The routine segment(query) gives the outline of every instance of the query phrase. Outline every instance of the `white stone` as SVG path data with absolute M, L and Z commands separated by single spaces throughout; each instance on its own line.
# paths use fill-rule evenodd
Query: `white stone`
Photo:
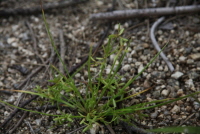
M 141 65 L 143 63 L 139 62 L 135 62 L 135 66 L 137 66 L 137 67 Z
M 111 62 L 113 62 L 116 56 L 117 55 L 113 54 L 112 55 L 111 54 L 109 58 Z
M 10 45 L 13 47 L 18 47 L 20 45 L 18 43 L 14 42 Z
M 143 69 L 144 68 L 143 64 L 141 64 L 138 69 L 138 73 L 140 73 Z
M 131 50 L 133 51 L 131 53 L 132 57 L 137 57 L 137 54 L 135 50 Z
M 160 93 L 164 96 L 168 96 L 169 92 L 169 90 L 165 90 L 167 89 L 164 90 Z
M 132 58 L 128 58 L 128 63 L 131 63 L 132 62 Z
M 92 128 L 90 128 L 90 133 L 92 134 L 96 134 L 99 130 L 101 126 L 100 124 L 96 123 L 95 122 L 92 126 Z
M 76 59 L 76 63 L 80 63 L 82 61 L 80 59 L 76 58 L 75 61 Z
M 185 62 L 187 58 L 188 57 L 180 56 L 179 58 L 180 62 Z
M 172 114 L 173 113 L 177 113 L 180 112 L 180 107 L 176 105 L 171 109 Z
M 11 103 L 15 101 L 15 98 L 16 97 L 13 96 L 9 97 L 10 98 L 6 101 L 10 103 Z
M 40 118 L 41 119 L 36 119 L 35 121 L 36 125 L 40 126 L 41 124 L 42 119 Z
M 182 76 L 183 76 L 183 73 L 178 71 L 174 73 L 170 76 L 173 78 L 178 79 Z
M 76 78 L 80 78 L 81 74 L 79 73 L 78 72 L 75 76 Z
M 16 41 L 16 38 L 8 38 L 7 41 L 8 44 L 10 44 Z
M 194 62 L 194 60 L 193 59 L 189 59 L 185 62 L 188 64 L 193 64 Z
M 9 116 L 11 114 L 7 111 L 5 111 L 4 114 L 4 116 Z
M 194 84 L 192 79 L 188 79 L 185 83 L 187 86 L 191 88 L 192 87 L 194 87 Z
M 102 6 L 104 4 L 103 1 L 97 1 L 97 4 L 98 6 Z
M 179 89 L 177 92 L 178 97 L 179 96 L 182 96 L 184 92 L 183 93 L 183 89 Z
M 159 71 L 162 71 L 163 69 L 162 65 L 161 67 L 160 65 L 158 68 Z
M 194 60 L 199 60 L 200 58 L 200 53 L 194 53 L 196 54 L 191 54 L 190 57 Z
M 127 64 L 123 66 L 122 69 L 124 71 L 129 71 L 131 68 L 132 67 L 128 64 Z
M 111 70 L 112 69 L 108 68 L 106 70 L 106 74 L 110 74 Z
M 97 68 L 90 68 L 90 71 L 93 72 L 97 72 Z

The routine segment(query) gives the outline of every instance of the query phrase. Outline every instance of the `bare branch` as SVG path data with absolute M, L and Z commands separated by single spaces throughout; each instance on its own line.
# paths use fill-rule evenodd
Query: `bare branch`
M 63 31 L 61 30 L 59 30 L 60 42 L 60 56 L 63 62 L 65 61 L 65 54 L 66 48 L 64 38 Z M 59 63 L 59 67 L 60 73 L 64 74 L 64 67 L 62 66 L 64 66 L 62 62 L 60 60 Z
M 150 33 L 150 37 L 154 46 L 159 53 L 161 50 L 155 38 L 154 31 L 155 33 L 155 30 L 159 24 L 163 21 L 164 21 L 165 17 L 162 17 L 160 18 L 155 22 L 151 28 Z M 164 61 L 165 61 L 169 68 L 172 73 L 174 70 L 174 68 L 170 61 L 168 59 L 162 51 L 160 54 L 160 55 Z
M 7 17 L 17 15 L 25 15 L 36 14 L 41 13 L 41 7 L 39 6 L 34 6 L 36 7 L 24 8 L 18 8 L 14 9 L 12 8 L 8 9 L 4 9 L 0 10 L 0 17 Z M 52 9 L 59 8 L 63 8 L 68 6 L 72 6 L 86 1 L 88 0 L 63 0 L 59 2 L 53 2 L 46 4 L 43 5 L 43 10 L 47 11 Z
M 92 14 L 90 17 L 90 19 L 97 20 L 114 20 L 125 19 L 129 19 L 135 17 L 144 17 L 159 16 L 175 14 L 179 14 L 190 13 L 199 12 L 200 10 L 200 5 L 192 5 L 190 6 L 182 6 L 174 7 L 156 8 L 141 9 L 125 10 L 119 10 L 110 12 L 102 13 Z

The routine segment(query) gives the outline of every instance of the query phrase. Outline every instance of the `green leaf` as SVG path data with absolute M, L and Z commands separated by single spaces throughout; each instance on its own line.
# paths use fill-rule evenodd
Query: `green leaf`
M 110 40 L 111 39 L 116 38 L 119 36 L 115 34 L 113 34 L 109 35 Z
M 122 35 L 123 31 L 124 33 L 124 28 L 123 28 L 121 29 L 120 30 L 119 35 Z
M 116 108 L 116 103 L 114 99 L 112 99 L 114 108 Z
M 129 40 L 125 38 L 121 37 L 120 39 L 125 42 L 128 42 Z

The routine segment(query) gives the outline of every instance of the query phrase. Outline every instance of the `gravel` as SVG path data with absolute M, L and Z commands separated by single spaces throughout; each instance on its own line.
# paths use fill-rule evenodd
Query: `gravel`
M 175 72 L 170 72 L 164 61 L 159 56 L 150 66 L 130 87 L 134 93 L 139 92 L 145 89 L 153 86 L 154 88 L 130 100 L 130 105 L 137 103 L 170 98 L 174 98 L 190 94 L 200 90 L 200 41 L 200 31 L 194 31 L 190 27 L 200 27 L 200 23 L 199 15 L 177 16 L 168 20 L 171 26 L 167 29 L 158 28 L 155 34 L 159 44 L 163 46 L 168 42 L 168 46 L 163 51 L 175 67 Z M 52 49 L 49 44 L 49 40 L 47 36 L 41 15 L 33 15 L 31 16 L 24 16 L 4 18 L 0 20 L 0 77 L 0 89 L 14 89 L 12 85 L 21 83 L 27 76 L 22 74 L 15 69 L 11 68 L 11 65 L 19 64 L 30 71 L 43 64 L 38 58 L 36 52 L 38 52 L 40 57 L 45 61 L 50 57 Z M 55 11 L 51 14 L 46 14 L 47 19 L 57 46 L 59 47 L 59 29 L 63 30 L 67 48 L 66 56 L 67 66 L 67 70 L 71 66 L 80 63 L 82 59 L 88 52 L 88 46 L 87 42 L 94 43 L 98 42 L 102 34 L 105 23 L 101 22 L 92 22 L 88 19 L 89 14 L 97 12 L 102 12 L 111 7 L 111 1 L 97 1 L 94 3 L 90 1 L 86 4 L 82 4 L 77 7 Z M 145 24 L 142 19 L 135 19 L 125 22 L 120 23 L 125 29 L 124 37 L 130 37 L 132 41 L 127 55 L 122 63 L 122 67 L 119 73 L 125 76 L 121 80 L 126 82 L 142 70 L 156 54 L 149 37 L 148 29 L 157 18 L 146 19 Z M 191 97 L 173 103 L 168 105 L 149 110 L 145 110 L 144 114 L 150 115 L 141 124 L 157 127 L 179 125 L 196 126 L 200 126 L 200 105 L 198 102 L 200 99 L 200 95 L 196 95 L 195 99 Z M 80 126 L 76 124 L 70 127 L 64 125 L 55 129 L 50 128 L 54 122 L 51 117 L 31 113 L 24 119 L 29 122 L 35 133 L 63 133 L 67 131 L 72 131 Z M 21 90 L 32 90 L 37 85 L 41 85 L 45 81 L 52 78 L 49 72 L 44 70 L 29 80 Z M 19 99 L 19 93 L 14 93 L 11 95 L 2 94 L 0 91 L 0 99 L 13 104 L 17 104 L 22 101 L 31 97 L 29 95 Z M 13 109 L 0 103 L 0 124 L 9 116 Z M 24 24 L 25 20 L 29 22 L 33 30 L 37 40 L 37 50 L 34 47 L 30 31 Z M 75 75 L 77 81 L 87 81 L 88 72 L 85 70 Z M 23 123 L 16 131 L 16 133 L 30 133 L 30 127 L 25 123 Z M 135 4 L 125 1 L 122 8 L 136 8 Z M 109 33 L 116 33 L 118 23 L 113 21 L 113 26 Z M 18 114 L 11 123 L 11 126 L 17 123 L 22 115 Z M 108 64 L 112 65 L 115 55 L 110 55 Z M 95 67 L 91 67 L 91 73 L 97 73 L 100 71 Z M 54 114 L 60 114 L 55 110 L 48 110 L 47 113 Z M 104 74 L 109 74 L 111 67 L 107 67 Z M 34 102 L 27 107 L 34 108 L 37 104 Z M 123 130 L 116 128 L 114 130 L 118 133 L 123 133 Z M 76 41 L 85 40 L 85 43 L 80 43 Z M 101 52 L 96 55 L 102 56 Z M 56 66 L 58 62 L 54 62 Z M 82 133 L 80 131 L 76 133 Z

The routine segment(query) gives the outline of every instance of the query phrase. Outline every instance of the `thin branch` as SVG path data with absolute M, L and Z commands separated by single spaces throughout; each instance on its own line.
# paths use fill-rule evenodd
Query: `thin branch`
M 66 134 L 73 134 L 78 131 L 84 128 L 85 127 L 87 126 L 86 125 L 82 126 Z
M 27 21 L 25 21 L 25 23 L 29 29 L 30 31 L 31 36 L 33 43 L 34 51 L 36 55 L 36 57 L 43 63 L 41 64 L 45 64 L 43 59 L 41 57 L 39 53 L 38 52 L 37 45 L 37 41 L 34 33 L 32 27 L 31 27 L 29 22 Z
M 40 71 L 41 71 L 41 69 L 45 66 L 40 66 L 34 70 L 33 71 L 32 73 L 27 76 L 25 80 L 23 80 L 20 84 L 15 87 L 17 89 L 21 88 L 23 85 L 24 87 L 24 85 L 29 79 L 35 75 Z M 46 65 L 49 61 L 50 63 L 51 58 L 50 58 L 45 62 Z
M 110 125 L 106 124 L 104 125 L 107 127 L 111 134 L 116 134 Z
M 64 39 L 63 31 L 61 30 L 59 30 L 60 42 L 60 56 L 63 62 L 65 61 L 65 59 L 66 45 Z M 62 66 L 64 66 L 60 60 L 59 62 L 59 67 L 60 73 L 64 74 L 64 67 Z
M 168 15 L 177 14 L 192 13 L 196 12 L 196 13 L 200 11 L 200 5 L 192 5 L 190 6 L 182 6 L 174 7 L 156 8 L 141 9 L 125 10 L 120 10 L 109 12 L 104 13 L 100 13 L 92 14 L 90 17 L 90 19 L 97 20 L 112 20 L 127 19 L 131 19 L 135 17 L 146 17 L 159 16 Z
M 25 80 L 22 80 L 24 81 L 20 83 L 16 88 L 22 88 L 22 85 L 23 87 L 25 83 L 32 77 L 37 73 L 43 68 L 43 66 L 39 66 L 41 67 L 36 68 L 31 74 L 27 76 Z M 21 110 L 16 108 L 15 109 L 9 116 L 0 126 L 0 128 L 3 128 L 16 114 Z M 23 108 L 27 105 L 32 101 L 36 99 L 36 98 L 39 96 L 35 95 L 30 99 L 25 101 L 21 104 L 20 103 L 19 107 Z M 46 65 L 49 61 L 50 63 L 51 58 L 50 58 L 45 62 Z M 45 85 L 46 84 L 42 85 L 45 86 Z
M 129 134 L 153 134 L 155 133 L 145 131 L 145 130 L 134 125 L 133 127 L 133 125 L 131 126 L 125 122 L 123 121 L 121 121 L 120 124 L 126 129 Z
M 15 109 L 9 116 L 0 126 L 0 128 L 3 128 L 15 115 L 21 110 L 16 108 Z M 36 98 L 39 96 L 35 95 L 30 99 L 28 100 L 23 102 L 19 107 L 23 108 L 25 106 L 31 102 L 31 101 L 36 99 Z
M 12 8 L 8 9 L 4 9 L 0 10 L 0 17 L 7 17 L 17 15 L 25 15 L 36 14 L 40 13 L 41 15 L 41 6 L 34 6 L 36 7 L 24 8 L 18 8 L 14 9 Z M 88 0 L 64 0 L 57 2 L 53 2 L 46 4 L 43 5 L 43 10 L 47 11 L 57 8 L 62 8 L 75 5 L 80 3 L 88 1 Z
M 154 31 L 155 33 L 155 30 L 159 24 L 163 21 L 164 21 L 165 17 L 162 17 L 160 18 L 155 22 L 151 28 L 150 33 L 150 37 L 154 46 L 159 53 L 161 50 L 161 49 L 158 44 L 155 38 Z M 168 59 L 162 51 L 160 54 L 160 55 L 165 62 L 169 68 L 172 73 L 174 70 L 174 68 L 170 61 Z
M 26 116 L 28 113 L 26 110 L 23 115 L 17 123 L 12 130 L 9 131 L 9 134 L 12 134 L 17 128 L 18 127 L 19 127 L 23 120 Z

